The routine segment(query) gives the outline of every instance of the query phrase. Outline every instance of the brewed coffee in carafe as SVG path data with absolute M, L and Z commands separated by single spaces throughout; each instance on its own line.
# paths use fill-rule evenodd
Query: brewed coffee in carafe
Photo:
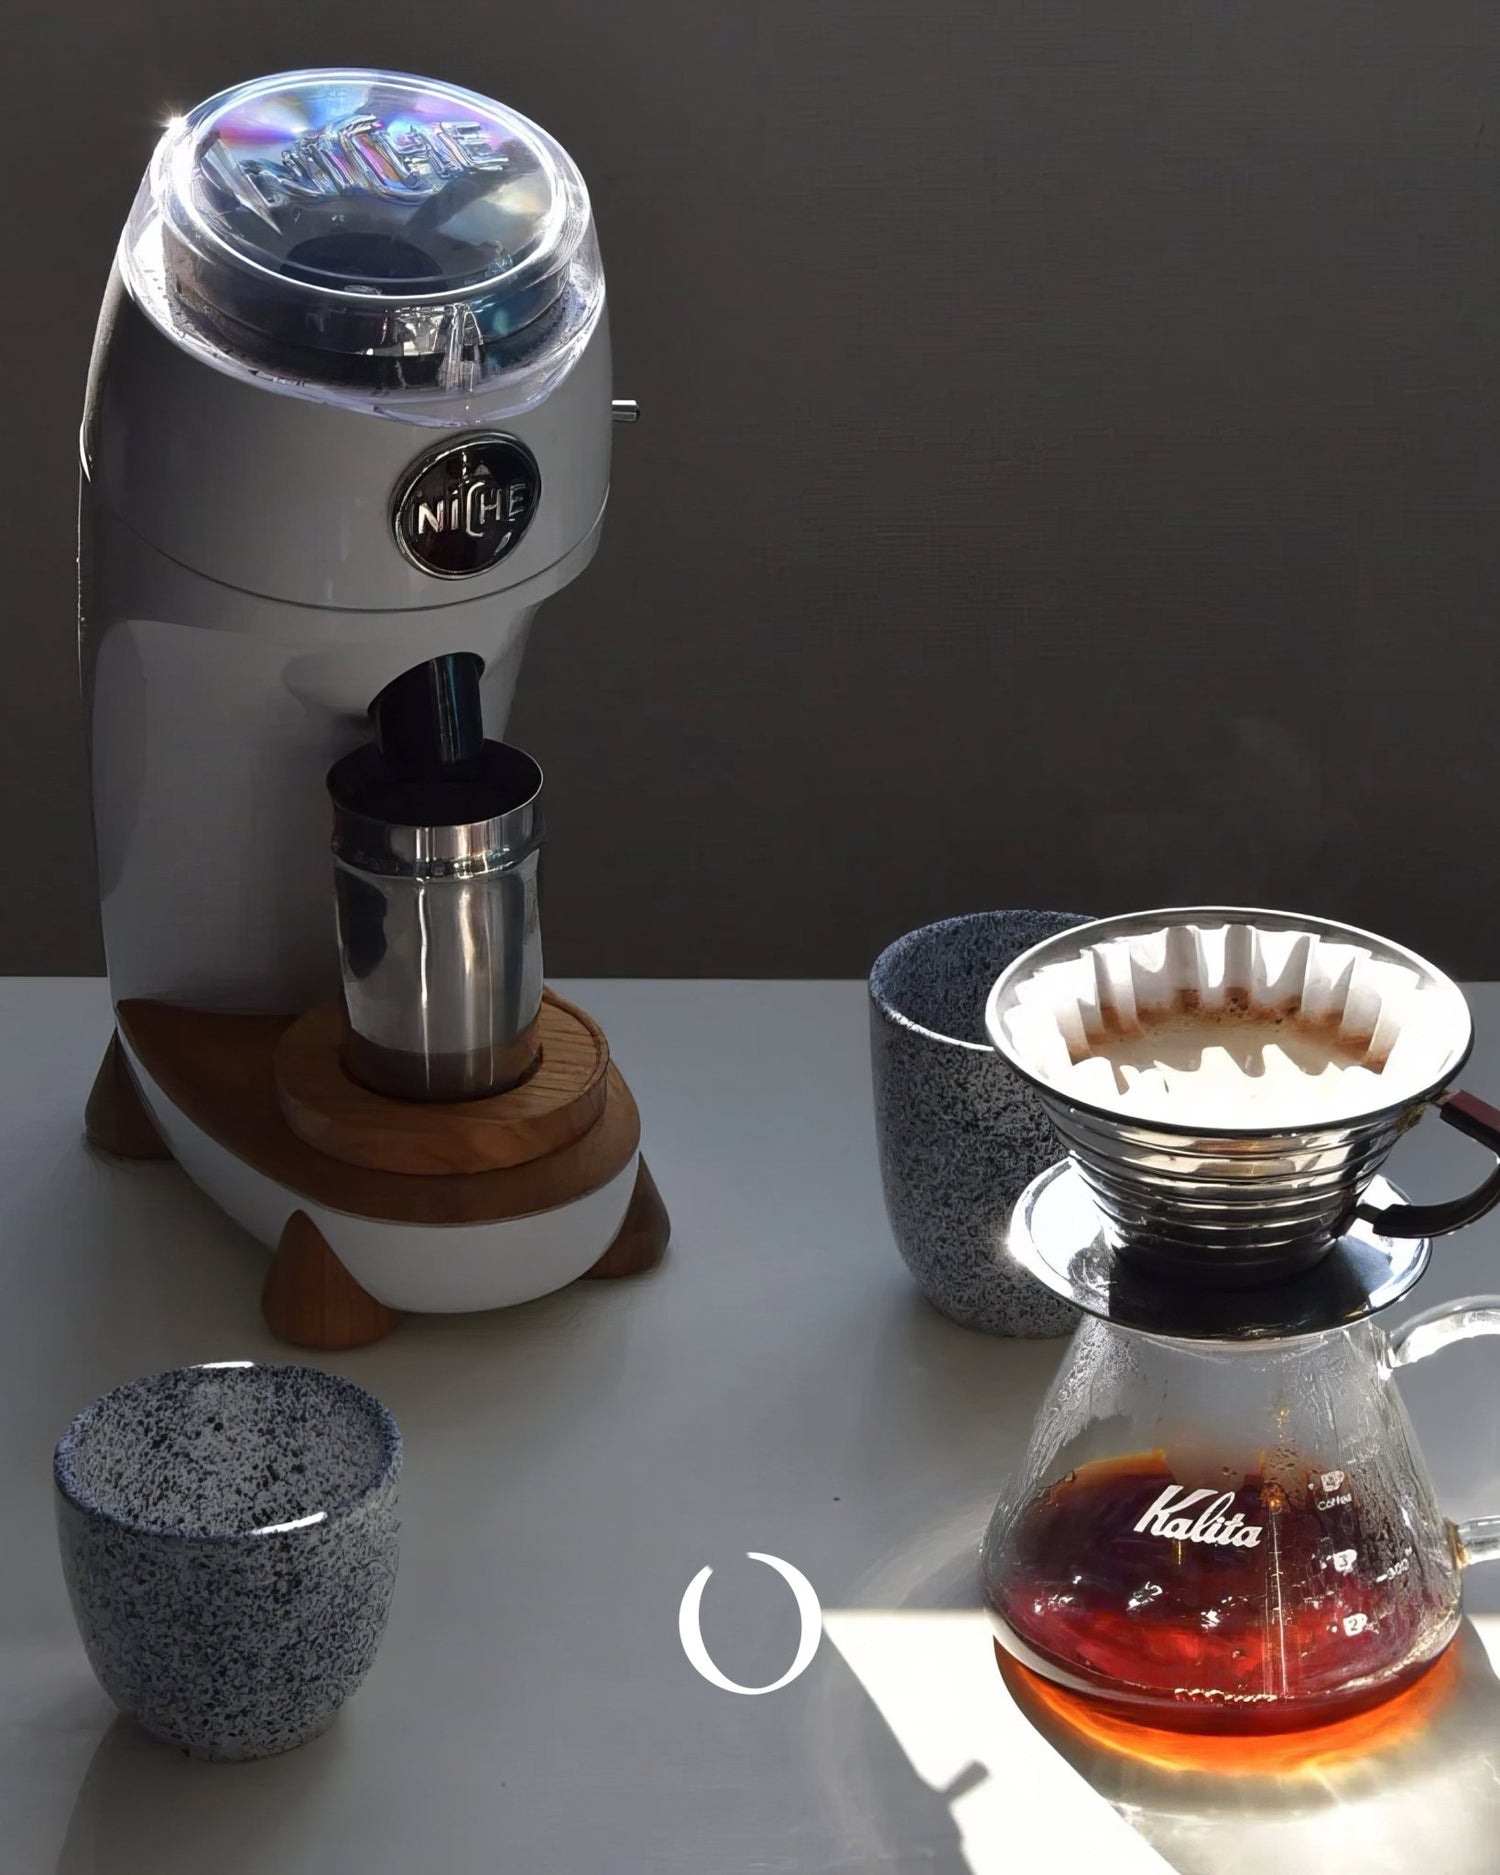
M 1002 1645 L 1032 1670 L 1144 1721 L 1187 1729 L 1261 1731 L 1324 1723 L 1391 1695 L 1435 1659 L 1458 1628 L 1460 1562 L 1489 1551 L 1487 1528 L 1457 1533 L 1440 1514 L 1390 1373 L 1456 1333 L 1495 1332 L 1495 1312 L 1470 1306 L 1466 1324 L 1415 1339 L 1409 1331 L 1391 1342 L 1372 1321 L 1274 1342 L 1221 1343 L 1143 1334 L 1092 1318 L 1079 1329 L 1036 1430 L 1023 1472 L 995 1512 L 982 1551 L 986 1593 Z

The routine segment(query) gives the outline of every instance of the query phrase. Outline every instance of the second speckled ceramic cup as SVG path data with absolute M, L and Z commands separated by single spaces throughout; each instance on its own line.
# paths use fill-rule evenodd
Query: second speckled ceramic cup
M 984 1033 L 984 1008 L 989 991 L 1002 970 L 1031 945 L 1088 920 L 1079 915 L 1042 911 L 995 911 L 946 920 L 909 933 L 883 951 L 870 975 L 871 1037 L 877 1139 L 887 1212 L 899 1251 L 928 1301 L 958 1323 L 997 1334 L 1044 1337 L 1071 1331 L 1078 1313 L 1010 1261 L 1004 1247 L 1010 1210 L 1026 1183 L 1064 1155 L 1032 1090 L 999 1058 Z
M 396 1491 L 401 1462 L 401 1439 L 389 1412 L 372 1395 L 337 1375 L 298 1366 L 229 1362 L 170 1371 L 129 1383 L 99 1398 L 73 1421 L 57 1447 L 54 1468 L 63 1570 L 90 1663 L 106 1692 L 147 1730 L 197 1757 L 247 1760 L 288 1750 L 323 1731 L 372 1664 L 385 1624 L 397 1566 Z

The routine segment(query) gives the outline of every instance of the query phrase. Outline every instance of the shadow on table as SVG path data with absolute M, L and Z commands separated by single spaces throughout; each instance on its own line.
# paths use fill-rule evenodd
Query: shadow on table
M 123 1715 L 108 1727 L 96 1749 L 75 1800 L 57 1865 L 57 1875 L 203 1875 L 204 1870 L 270 1872 L 301 1833 L 308 1803 L 316 1787 L 326 1782 L 340 1755 L 339 1726 L 296 1751 L 247 1764 L 201 1762 L 149 1736 Z
M 1354 1867 L 1366 1875 L 1431 1867 L 1447 1875 L 1488 1875 L 1500 1868 L 1500 1685 L 1475 1625 L 1466 1620 L 1452 1646 L 1424 1679 L 1380 1708 L 1317 1730 L 1244 1739 L 1197 1737 L 1111 1721 L 1027 1673 L 996 1649 L 1003 1684 L 1031 1725 L 1183 1875 L 1285 1875 L 1305 1869 Z
M 815 1668 L 819 1684 L 804 1750 L 822 1798 L 825 1853 L 801 1862 L 792 1843 L 778 1843 L 770 1832 L 754 1868 L 823 1869 L 888 1872 L 892 1875 L 975 1875 L 975 1867 L 965 1850 L 953 1805 L 984 1770 L 968 1759 L 950 1776 L 946 1770 L 926 1775 L 915 1765 L 891 1718 L 846 1654 L 825 1642 Z

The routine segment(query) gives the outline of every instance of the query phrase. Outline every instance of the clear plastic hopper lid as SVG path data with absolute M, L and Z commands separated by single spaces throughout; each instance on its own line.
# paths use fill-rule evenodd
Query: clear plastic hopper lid
M 275 377 L 303 394 L 368 405 L 400 393 L 405 415 L 420 394 L 486 393 L 480 401 L 513 409 L 535 400 L 570 366 L 592 329 L 603 301 L 603 282 L 586 186 L 566 151 L 537 125 L 503 106 L 460 88 L 402 74 L 340 69 L 280 74 L 226 90 L 168 126 L 139 192 L 121 242 L 121 266 L 132 293 L 173 337 L 228 366 Z

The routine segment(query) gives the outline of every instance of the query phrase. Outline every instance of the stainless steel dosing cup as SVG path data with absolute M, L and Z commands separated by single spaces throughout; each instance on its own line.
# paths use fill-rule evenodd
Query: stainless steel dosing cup
M 396 1098 L 435 1101 L 476 1099 L 500 1092 L 525 1080 L 538 1064 L 538 1020 L 544 986 L 536 883 L 543 830 L 540 766 L 520 750 L 490 740 L 463 778 L 413 778 L 395 773 L 372 745 L 356 750 L 330 770 L 338 936 L 348 1025 L 345 1064 L 352 1076 L 373 1090 Z

